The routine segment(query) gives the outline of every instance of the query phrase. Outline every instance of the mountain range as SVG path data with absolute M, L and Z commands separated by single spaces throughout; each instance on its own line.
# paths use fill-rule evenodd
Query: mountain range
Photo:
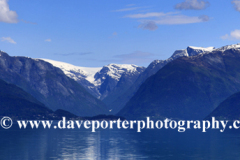
M 9 83 L 14 84 L 22 89 L 31 95 L 50 109 L 54 111 L 58 109 L 62 109 L 70 112 L 75 114 L 79 116 L 93 116 L 99 114 L 105 114 L 109 112 L 105 104 L 93 96 L 89 93 L 80 85 L 75 81 L 64 74 L 62 70 L 56 67 L 49 63 L 42 60 L 25 57 L 11 57 L 6 53 L 0 50 L 0 79 L 1 79 Z
M 127 118 L 143 118 L 147 116 L 158 118 L 166 118 L 164 117 L 179 119 L 202 119 L 217 107 L 219 103 L 232 94 L 240 91 L 240 68 L 239 64 L 240 60 L 240 45 L 234 45 L 212 50 L 212 52 L 207 52 L 188 57 L 184 56 L 168 63 L 154 75 L 150 77 L 141 85 L 139 89 L 125 106 L 118 114 Z
M 204 47 L 194 47 L 190 46 L 186 49 L 180 50 L 176 50 L 170 58 L 166 60 L 156 60 L 151 63 L 147 68 L 134 65 L 130 65 L 126 64 L 125 65 L 115 64 L 111 64 L 101 67 L 95 68 L 91 68 L 76 66 L 67 63 L 45 59 L 41 59 L 50 63 L 54 66 L 59 68 L 69 77 L 73 79 L 83 86 L 87 91 L 97 98 L 103 101 L 108 107 L 112 114 L 116 114 L 119 110 L 123 108 L 125 105 L 136 92 L 139 88 L 142 83 L 149 77 L 154 74 L 165 65 L 170 62 L 180 57 L 187 56 L 193 56 L 202 53 L 211 52 L 215 47 L 202 48 Z
M 69 77 L 73 79 L 83 86 L 87 91 L 97 98 L 101 100 L 103 100 L 104 103 L 109 106 L 109 110 L 111 110 L 114 108 L 112 106 L 108 105 L 118 98 L 118 96 L 119 96 L 126 92 L 133 84 L 139 76 L 140 74 L 144 72 L 145 68 L 146 67 L 141 67 L 131 64 L 111 64 L 104 66 L 101 68 L 91 68 L 75 66 L 67 63 L 56 61 L 45 59 L 41 59 L 43 60 L 50 63 L 54 66 L 59 68 Z
M 35 99 L 34 103 L 41 105 L 50 110 L 56 111 L 61 114 L 67 111 L 83 117 L 104 114 L 116 114 L 128 118 L 140 119 L 149 116 L 156 118 L 195 119 L 203 118 L 216 108 L 225 99 L 236 92 L 240 91 L 239 73 L 240 69 L 238 65 L 240 61 L 240 44 L 230 45 L 219 48 L 209 47 L 207 48 L 190 46 L 185 49 L 175 51 L 171 57 L 165 60 L 154 60 L 147 68 L 138 66 L 131 64 L 110 64 L 102 67 L 92 68 L 76 66 L 67 63 L 45 59 L 34 59 L 27 57 L 12 57 L 0 50 L 0 79 L 12 84 L 29 94 Z
M 214 48 L 215 47 L 202 48 L 204 47 L 194 47 L 190 46 L 186 48 L 188 49 L 176 50 L 171 57 L 165 60 L 155 60 L 152 62 L 150 64 L 146 69 L 144 72 L 142 72 L 130 88 L 127 90 L 113 101 L 110 103 L 105 103 L 109 106 L 114 106 L 114 108 L 113 112 L 115 113 L 119 112 L 134 95 L 142 84 L 146 79 L 153 75 L 163 67 L 170 62 L 180 57 L 188 57 L 193 56 L 198 54 L 211 52 Z

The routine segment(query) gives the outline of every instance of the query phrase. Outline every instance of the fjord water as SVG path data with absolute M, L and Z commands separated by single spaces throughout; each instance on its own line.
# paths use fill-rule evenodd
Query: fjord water
M 0 159 L 28 160 L 37 159 L 43 160 L 47 159 L 104 159 L 102 160 L 112 159 L 116 160 L 121 159 L 130 159 L 134 160 L 142 159 L 181 160 L 212 160 L 234 160 L 240 159 L 240 132 L 238 131 L 229 130 L 223 133 L 219 132 L 219 130 L 209 130 L 205 133 L 202 133 L 201 130 L 187 130 L 183 134 L 171 129 L 151 130 L 145 129 L 140 133 L 130 129 L 125 130 L 121 129 L 115 129 L 97 130 L 94 134 L 90 130 L 84 129 L 63 130 L 57 129 L 20 129 L 13 127 L 8 130 L 0 129 L 0 141 L 1 145 L 0 150 Z

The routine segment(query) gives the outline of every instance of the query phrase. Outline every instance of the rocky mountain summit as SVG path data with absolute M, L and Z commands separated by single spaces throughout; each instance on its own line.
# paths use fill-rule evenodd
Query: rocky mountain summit
M 147 116 L 151 116 L 154 118 L 166 118 L 164 117 L 179 119 L 202 119 L 215 109 L 221 102 L 231 95 L 240 91 L 240 46 L 229 48 L 228 46 L 226 50 L 222 50 L 217 49 L 210 52 L 194 55 L 196 56 L 187 56 L 181 57 L 172 61 L 167 64 L 155 74 L 147 79 L 140 87 L 134 95 L 121 111 L 117 114 L 129 118 L 143 118 Z
M 93 116 L 99 114 L 103 114 L 108 113 L 107 109 L 103 102 L 94 97 L 85 90 L 82 86 L 72 79 L 66 76 L 61 69 L 55 67 L 51 64 L 42 60 L 25 57 L 17 57 L 19 56 L 11 57 L 6 53 L 0 50 L 0 78 L 9 83 L 15 84 L 16 85 L 33 96 L 35 98 L 42 103 L 47 107 L 53 110 L 62 109 L 73 113 L 79 116 Z
M 115 98 L 115 100 L 110 103 L 105 103 L 109 106 L 114 106 L 113 111 L 115 113 L 116 113 L 126 105 L 126 104 L 133 96 L 137 91 L 143 82 L 148 78 L 153 75 L 163 67 L 170 62 L 180 57 L 188 57 L 200 54 L 203 54 L 208 53 L 214 50 L 214 47 L 202 48 L 204 47 L 196 47 L 190 46 L 185 49 L 179 50 L 177 50 L 173 53 L 171 57 L 165 60 L 155 60 L 149 64 L 149 65 L 144 72 L 142 72 L 133 84 L 132 86 L 117 98 Z
M 73 79 L 83 86 L 90 93 L 99 99 L 104 100 L 102 99 L 108 98 L 108 100 L 112 100 L 113 102 L 114 97 L 115 97 L 130 87 L 137 78 L 145 69 L 145 67 L 140 67 L 136 65 L 126 64 L 111 64 L 104 66 L 101 68 L 91 68 L 75 66 L 67 63 L 56 61 L 45 59 L 41 59 L 43 60 L 50 63 L 56 67 L 60 68 L 67 76 Z

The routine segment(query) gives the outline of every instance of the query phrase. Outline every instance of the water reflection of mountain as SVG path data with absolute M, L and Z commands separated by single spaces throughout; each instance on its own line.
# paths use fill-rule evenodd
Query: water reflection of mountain
M 27 160 L 38 159 L 82 159 L 118 159 L 125 158 L 138 157 L 142 157 L 141 153 L 137 153 L 136 145 L 129 138 L 134 138 L 130 130 L 103 130 L 92 133 L 91 130 L 79 129 L 71 130 L 37 129 L 39 130 L 33 129 L 20 130 L 16 128 L 15 129 L 11 128 L 10 130 L 5 130 L 1 129 L 0 135 L 1 139 L 0 140 L 1 144 L 0 151 L 0 159 L 23 159 Z
M 33 129 L 21 130 L 12 128 L 9 130 L 1 130 L 0 133 L 0 159 L 23 159 L 27 160 L 38 159 L 105 159 L 135 159 L 151 159 L 182 160 L 191 159 L 195 160 L 202 159 L 239 159 L 240 155 L 239 151 L 240 147 L 239 133 L 227 132 L 221 133 L 218 131 L 210 130 L 206 133 L 202 133 L 201 130 L 188 130 L 184 133 L 179 133 L 175 130 L 144 130 L 140 133 L 137 133 L 136 130 L 120 130 L 116 129 L 110 130 L 99 130 L 94 133 L 89 130 L 77 129 L 71 130 L 37 129 L 39 130 Z

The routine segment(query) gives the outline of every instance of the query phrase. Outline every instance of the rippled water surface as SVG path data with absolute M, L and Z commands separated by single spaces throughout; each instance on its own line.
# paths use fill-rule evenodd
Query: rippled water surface
M 184 133 L 178 133 L 177 130 L 156 130 L 144 130 L 140 133 L 137 133 L 136 130 L 111 129 L 103 130 L 97 130 L 94 134 L 90 130 L 82 129 L 67 130 L 51 129 L 28 129 L 22 130 L 12 127 L 11 129 L 7 130 L 0 129 L 0 141 L 1 145 L 0 150 L 0 159 L 29 160 L 38 159 L 42 160 L 49 159 L 112 159 L 116 160 L 121 159 L 131 159 L 135 160 L 142 159 L 181 160 L 207 160 L 211 159 L 216 160 L 240 160 L 240 132 L 231 130 L 221 133 L 218 131 L 208 131 L 207 133 L 203 133 L 199 130 L 188 130 Z

